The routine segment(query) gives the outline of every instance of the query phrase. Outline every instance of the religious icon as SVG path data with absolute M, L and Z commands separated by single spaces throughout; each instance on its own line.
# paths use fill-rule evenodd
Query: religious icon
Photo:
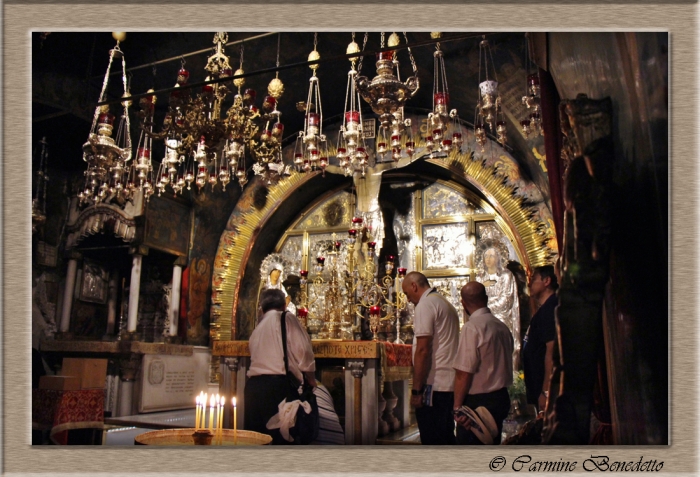
M 514 276 L 506 267 L 508 252 L 506 245 L 500 241 L 492 239 L 481 240 L 477 250 L 477 266 L 479 270 L 476 279 L 485 286 L 488 297 L 488 307 L 493 315 L 507 325 L 513 335 L 514 341 L 513 364 L 514 369 L 518 369 L 519 363 L 520 341 L 520 316 L 517 284 Z
M 260 268 L 261 276 L 261 286 L 260 291 L 271 288 L 280 290 L 285 294 L 287 306 L 287 311 L 296 314 L 296 306 L 291 302 L 291 298 L 284 287 L 283 282 L 286 279 L 291 267 L 288 261 L 281 254 L 271 253 L 263 261 Z
M 109 272 L 99 265 L 86 259 L 83 265 L 83 275 L 79 298 L 83 301 L 93 302 L 102 304 L 106 303 L 107 299 Z

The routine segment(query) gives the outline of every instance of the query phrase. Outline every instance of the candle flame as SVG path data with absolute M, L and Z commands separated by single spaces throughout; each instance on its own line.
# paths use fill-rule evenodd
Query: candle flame
M 233 397 L 232 400 L 233 407 L 236 407 L 236 397 Z
M 213 408 L 215 404 L 215 395 L 214 397 L 213 393 L 210 399 L 210 407 L 212 407 Z

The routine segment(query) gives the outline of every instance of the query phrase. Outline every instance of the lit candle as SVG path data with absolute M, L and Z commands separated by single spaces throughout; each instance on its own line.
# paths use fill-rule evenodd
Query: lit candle
M 200 401 L 202 406 L 200 413 L 201 422 L 200 423 L 200 429 L 204 429 L 206 425 L 206 407 L 208 395 L 205 392 L 201 397 Z
M 215 397 L 212 393 L 210 400 L 209 422 L 209 431 L 212 431 L 213 429 L 214 405 L 215 407 Z
M 200 409 L 200 397 L 196 395 L 196 400 L 195 398 L 196 404 L 195 424 L 195 431 L 197 431 L 199 427 Z
M 236 399 L 235 395 L 232 399 L 233 409 L 234 415 L 233 419 L 234 433 L 234 445 L 237 445 L 237 412 Z
M 215 434 L 218 438 L 218 429 L 220 413 L 219 396 L 217 392 L 214 402 L 215 402 L 216 410 L 214 425 L 214 430 Z
M 220 406 L 221 412 L 219 418 L 219 442 L 220 446 L 222 444 L 223 436 L 223 419 L 225 404 L 225 400 L 224 396 L 221 396 L 220 401 Z

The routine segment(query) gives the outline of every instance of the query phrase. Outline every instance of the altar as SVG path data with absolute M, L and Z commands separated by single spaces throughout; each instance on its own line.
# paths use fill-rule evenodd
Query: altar
M 387 342 L 369 341 L 311 340 L 318 369 L 341 362 L 344 386 L 344 409 L 339 414 L 344 411 L 345 444 L 374 445 L 378 436 L 409 426 L 410 403 L 409 380 L 412 376 L 411 357 L 411 345 L 394 344 Z M 247 379 L 246 374 L 251 360 L 247 341 L 214 341 L 212 355 L 220 358 L 222 373 L 221 386 L 224 393 L 243 396 Z M 245 401 L 240 399 L 237 427 L 242 430 L 245 425 L 243 420 Z M 225 415 L 226 427 L 233 428 L 232 418 Z

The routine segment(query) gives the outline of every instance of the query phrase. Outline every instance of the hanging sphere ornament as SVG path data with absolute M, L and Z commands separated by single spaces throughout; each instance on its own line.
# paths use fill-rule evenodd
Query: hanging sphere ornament
M 320 59 L 320 55 L 317 50 L 313 50 L 309 55 L 308 58 L 308 62 L 311 62 L 316 61 Z M 310 69 L 315 73 L 316 69 L 320 66 L 316 63 L 316 64 L 309 65 Z
M 358 44 L 354 41 L 347 45 L 346 54 L 350 55 L 351 54 L 355 54 L 360 52 L 360 48 Z M 351 61 L 356 61 L 358 57 L 356 57 L 348 59 Z
M 434 39 L 438 39 L 442 37 L 442 33 L 440 32 L 431 32 L 430 35 L 431 38 Z
M 131 98 L 127 100 L 122 102 L 122 105 L 125 107 L 130 107 L 132 104 Z M 125 92 L 122 96 L 123 99 L 128 98 L 132 97 L 131 96 L 129 92 Z
M 280 98 L 284 92 L 284 85 L 282 81 L 278 78 L 274 78 L 268 85 L 268 94 L 276 99 Z
M 238 88 L 242 87 L 245 83 L 245 78 L 237 78 L 233 80 L 234 85 Z M 234 76 L 244 75 L 244 69 L 240 68 L 235 71 Z
M 125 41 L 126 36 L 126 32 L 112 32 L 112 36 L 116 41 L 121 42 Z
M 387 44 L 388 47 L 394 47 L 400 44 L 400 39 L 399 37 L 396 33 L 392 33 L 388 39 Z

